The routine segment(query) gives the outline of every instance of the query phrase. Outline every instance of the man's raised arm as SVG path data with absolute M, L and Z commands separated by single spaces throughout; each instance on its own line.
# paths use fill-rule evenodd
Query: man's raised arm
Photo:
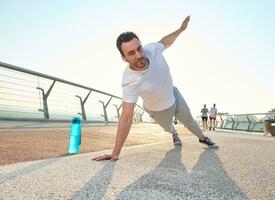
M 164 37 L 159 41 L 163 44 L 164 44 L 165 48 L 167 48 L 171 46 L 176 39 L 180 34 L 182 32 L 187 28 L 189 20 L 190 20 L 190 16 L 189 16 L 187 17 L 186 17 L 182 24 L 180 28 L 175 31 Z

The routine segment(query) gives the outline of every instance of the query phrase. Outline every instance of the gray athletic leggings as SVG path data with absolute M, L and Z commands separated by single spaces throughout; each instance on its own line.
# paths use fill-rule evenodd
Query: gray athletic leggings
M 173 124 L 173 117 L 175 116 L 188 130 L 199 138 L 203 137 L 203 135 L 202 131 L 194 120 L 192 116 L 189 108 L 184 99 L 176 87 L 175 86 L 173 91 L 175 99 L 175 103 L 169 108 L 165 110 L 161 111 L 150 111 L 145 108 L 145 109 L 150 116 L 150 117 L 154 119 L 156 123 L 160 125 L 166 132 L 169 132 L 173 134 L 176 134 L 177 132 Z

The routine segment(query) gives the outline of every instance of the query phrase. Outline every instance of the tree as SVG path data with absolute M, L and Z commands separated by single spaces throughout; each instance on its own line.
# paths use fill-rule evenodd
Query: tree
M 224 112 L 225 113 L 220 112 L 216 113 L 219 115 L 228 115 L 230 113 Z

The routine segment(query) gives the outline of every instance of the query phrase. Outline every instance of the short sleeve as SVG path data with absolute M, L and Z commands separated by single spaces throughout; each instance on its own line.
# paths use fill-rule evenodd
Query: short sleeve
M 145 50 L 146 49 L 151 52 L 153 52 L 158 55 L 163 53 L 163 52 L 165 49 L 164 43 L 163 45 L 161 42 L 153 42 L 155 43 L 150 43 L 145 46 Z
M 136 88 L 130 85 L 126 86 L 124 86 L 123 89 L 123 102 L 132 103 L 136 103 L 138 100 L 139 95 L 137 91 L 136 92 Z
M 165 48 L 164 44 L 160 42 L 156 42 L 155 45 L 156 51 L 160 53 L 161 54 L 165 49 Z

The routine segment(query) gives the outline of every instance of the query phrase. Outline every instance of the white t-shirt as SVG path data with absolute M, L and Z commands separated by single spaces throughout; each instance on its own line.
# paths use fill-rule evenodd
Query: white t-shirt
M 217 113 L 217 109 L 214 107 L 213 106 L 210 110 L 210 115 L 208 116 L 216 118 Z
M 207 108 L 202 108 L 201 111 L 202 115 L 200 116 L 204 117 L 208 117 L 208 114 L 209 112 Z
M 130 103 L 136 103 L 140 95 L 143 100 L 143 103 L 146 109 L 153 111 L 161 111 L 166 109 L 170 107 L 174 104 L 175 100 L 173 93 L 173 82 L 170 73 L 168 65 L 165 59 L 162 54 L 165 48 L 163 44 L 159 42 L 155 43 L 151 43 L 143 47 L 145 56 L 149 59 L 149 66 L 146 70 L 138 71 L 132 70 L 128 65 L 124 71 L 122 83 L 123 91 L 123 101 Z

